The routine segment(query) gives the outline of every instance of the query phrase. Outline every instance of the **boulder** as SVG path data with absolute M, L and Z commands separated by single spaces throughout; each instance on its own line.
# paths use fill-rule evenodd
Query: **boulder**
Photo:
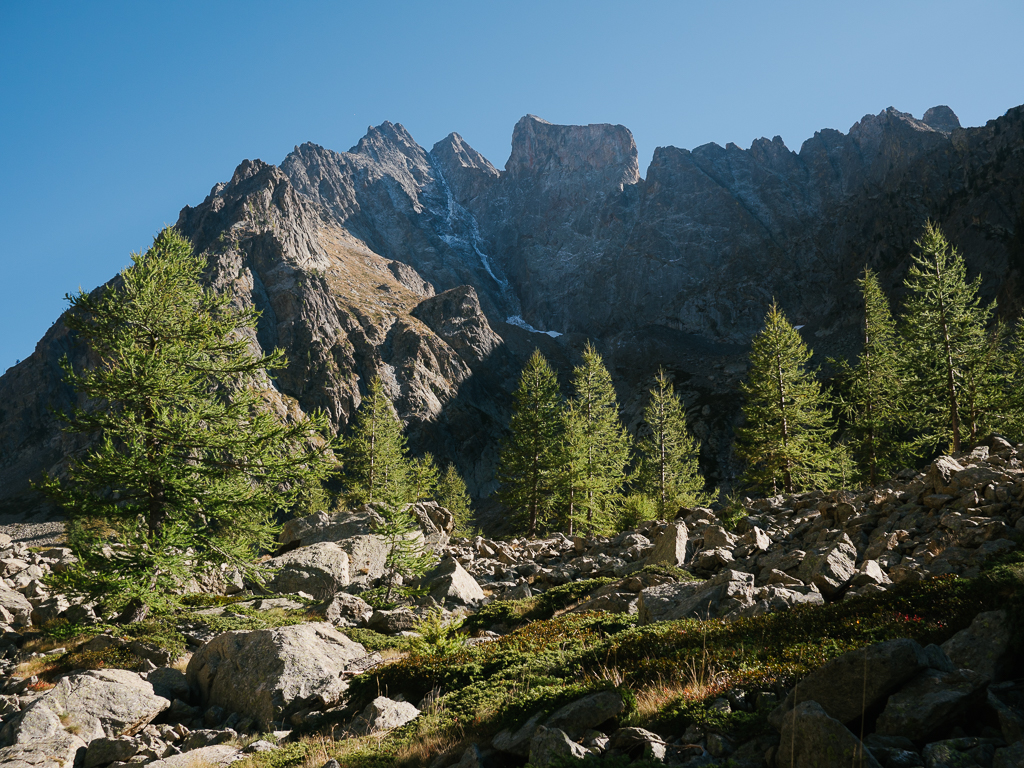
M 33 607 L 29 600 L 20 593 L 10 589 L 0 584 L 0 614 L 5 613 L 9 615 L 13 626 L 30 626 Z
M 776 754 L 776 765 L 791 768 L 833 768 L 837 766 L 857 766 L 861 768 L 881 768 L 880 764 L 860 740 L 840 721 L 831 717 L 816 701 L 808 700 L 800 703 L 792 710 L 786 714 L 782 724 L 780 745 Z
M 949 456 L 940 456 L 933 461 L 926 474 L 925 482 L 927 487 L 932 489 L 939 494 L 947 494 L 951 495 L 958 490 L 954 483 L 954 477 L 965 468 L 958 461 Z
M 543 724 L 549 728 L 558 728 L 574 738 L 580 737 L 584 731 L 594 728 L 622 713 L 626 709 L 621 695 L 615 691 L 599 691 L 581 698 L 556 710 Z
M 571 740 L 565 732 L 559 729 L 540 726 L 534 734 L 530 742 L 529 757 L 529 763 L 536 768 L 545 768 L 559 758 L 568 758 L 580 760 L 590 754 L 589 750 Z
M 185 674 L 178 669 L 164 666 L 150 671 L 147 676 L 147 680 L 153 687 L 154 692 L 158 695 L 171 701 L 175 699 L 186 701 L 190 698 L 190 688 Z
M 266 563 L 267 567 L 277 570 L 267 582 L 267 588 L 275 593 L 292 594 L 303 592 L 319 599 L 328 599 L 350 583 L 350 565 L 348 553 L 334 542 L 318 542 L 308 546 L 304 546 L 272 559 Z
M 666 754 L 666 745 L 663 739 L 655 733 L 639 727 L 618 728 L 608 740 L 607 749 L 609 753 L 626 755 L 633 759 L 644 759 L 660 762 L 664 761 Z
M 984 676 L 970 670 L 959 670 L 955 672 L 945 672 L 929 669 L 920 673 L 905 686 L 890 696 L 876 723 L 876 732 L 882 735 L 895 735 L 904 736 L 915 741 L 923 741 L 959 720 L 975 703 L 982 700 L 984 687 L 986 683 Z
M 537 713 L 529 718 L 523 725 L 516 729 L 504 729 L 494 736 L 491 744 L 496 750 L 524 757 L 529 757 L 531 741 L 540 724 L 542 713 Z
M 348 554 L 350 583 L 365 586 L 380 578 L 385 573 L 385 564 L 389 549 L 386 538 L 375 532 L 383 522 L 383 518 L 372 505 L 364 505 L 358 509 L 330 514 L 323 512 L 286 522 L 278 539 L 285 548 L 303 547 L 320 542 L 334 542 Z
M 888 576 L 881 568 L 879 564 L 876 560 L 865 560 L 850 581 L 851 586 L 855 587 L 862 587 L 870 584 L 879 585 L 893 583 Z
M 429 595 L 438 603 L 459 606 L 477 606 L 485 600 L 485 596 L 480 586 L 453 557 L 447 557 L 420 578 L 419 583 L 429 588 Z
M 439 553 L 448 545 L 451 533 L 454 529 L 454 517 L 451 512 L 432 501 L 427 502 L 419 502 L 409 505 L 408 510 L 416 519 L 423 534 L 427 548 L 434 553 Z
M 62 730 L 62 725 L 59 716 L 45 706 L 30 707 L 19 715 L 9 720 L 0 732 L 0 738 L 5 745 L 26 744 L 50 738 Z
M 383 696 L 378 696 L 353 721 L 349 727 L 349 731 L 356 735 L 366 735 L 394 729 L 411 721 L 420 715 L 420 710 L 410 703 L 395 701 Z
M 324 613 L 326 620 L 339 627 L 353 627 L 360 626 L 366 622 L 373 613 L 373 607 L 357 596 L 342 592 L 337 594 L 327 602 L 324 608 Z
M 653 549 L 646 559 L 649 564 L 665 563 L 671 566 L 681 567 L 685 564 L 687 557 L 688 529 L 682 520 L 668 524 L 660 536 L 655 540 Z
M 199 766 L 206 768 L 213 766 L 228 766 L 244 755 L 239 749 L 228 745 L 212 745 L 147 763 L 145 768 L 195 768 Z
M 58 717 L 62 725 L 88 741 L 96 738 L 135 734 L 171 705 L 169 699 L 156 695 L 151 684 L 134 672 L 116 669 L 102 669 L 69 675 L 60 679 L 55 686 L 30 704 L 21 715 L 23 723 L 38 717 L 45 717 L 39 710 L 44 708 Z
M 731 550 L 734 548 L 739 537 L 726 531 L 721 525 L 711 525 L 703 530 L 703 548 L 707 550 L 716 549 L 724 549 Z
M 78 754 L 85 750 L 86 743 L 76 736 L 63 731 L 54 735 L 31 742 L 0 748 L 0 764 L 9 768 L 74 768 Z
M 969 627 L 959 632 L 942 645 L 943 651 L 958 668 L 970 669 L 979 674 L 988 682 L 996 679 L 1008 652 L 1011 639 L 1010 623 L 1005 609 L 977 614 Z
M 813 582 L 826 597 L 832 597 L 839 593 L 856 573 L 857 550 L 844 535 L 840 540 L 829 547 L 822 553 L 808 553 L 799 568 L 800 576 L 805 582 Z
M 374 610 L 367 622 L 367 628 L 383 634 L 394 634 L 399 632 L 412 630 L 419 618 L 408 608 L 399 608 L 392 610 Z
M 704 619 L 721 617 L 733 611 L 753 604 L 754 576 L 750 574 L 725 568 L 708 581 L 671 583 L 649 587 L 641 591 L 638 606 L 638 618 L 641 624 L 689 618 L 699 618 Z
M 769 721 L 776 729 L 781 729 L 784 716 L 803 701 L 816 701 L 827 715 L 845 724 L 857 720 L 863 712 L 874 708 L 916 674 L 928 666 L 928 660 L 924 650 L 916 641 L 909 639 L 895 639 L 848 652 L 826 663 L 803 678 L 785 700 L 771 715 Z
M 367 655 L 365 648 L 339 632 L 327 623 L 312 623 L 263 630 L 226 632 L 217 636 L 193 654 L 186 671 L 187 678 L 202 707 L 217 705 L 230 712 L 253 718 L 261 728 L 268 729 L 273 721 L 279 722 L 304 709 L 322 709 L 337 703 L 348 686 L 346 678 L 349 665 Z
M 995 750 L 991 768 L 1019 768 L 1024 765 L 1024 741 L 1018 741 L 1006 747 Z
M 95 739 L 89 743 L 82 768 L 94 768 L 107 765 L 113 762 L 125 762 L 137 753 L 139 745 L 133 738 L 123 736 L 114 738 L 103 737 Z

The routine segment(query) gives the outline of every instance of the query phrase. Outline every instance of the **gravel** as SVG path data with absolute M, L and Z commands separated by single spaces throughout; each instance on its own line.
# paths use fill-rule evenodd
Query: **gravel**
M 65 522 L 62 518 L 52 517 L 33 518 L 26 520 L 24 516 L 18 515 L 0 515 L 0 533 L 10 536 L 13 541 L 23 543 L 29 546 L 46 546 L 63 544 L 65 540 Z

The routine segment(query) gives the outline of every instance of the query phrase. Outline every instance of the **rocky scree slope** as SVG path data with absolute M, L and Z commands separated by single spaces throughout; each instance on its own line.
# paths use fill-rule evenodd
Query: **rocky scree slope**
M 175 624 L 184 645 L 160 645 L 122 628 L 96 634 L 77 647 L 35 652 L 38 627 L 63 619 L 85 627 L 98 621 L 94 606 L 51 593 L 41 578 L 74 562 L 68 548 L 28 549 L 23 543 L 0 538 L 0 664 L 4 677 L 0 705 L 0 758 L 6 764 L 68 766 L 178 765 L 178 760 L 225 762 L 256 752 L 282 750 L 304 734 L 326 732 L 338 739 L 409 737 L 420 728 L 443 727 L 445 711 L 460 711 L 475 684 L 458 683 L 461 675 L 507 675 L 547 641 L 561 648 L 586 640 L 573 662 L 555 655 L 541 687 L 568 673 L 559 696 L 525 700 L 509 727 L 469 731 L 472 742 L 430 757 L 432 766 L 549 764 L 561 756 L 611 755 L 672 765 L 828 766 L 863 758 L 865 765 L 1017 766 L 1024 747 L 1024 688 L 1014 639 L 1019 599 L 992 611 L 992 594 L 971 606 L 955 603 L 927 631 L 899 611 L 921 610 L 907 586 L 956 590 L 950 575 L 977 576 L 990 560 L 1018 549 L 1024 530 L 1024 448 L 995 438 L 965 454 L 939 457 L 928 467 L 859 494 L 814 492 L 746 502 L 731 532 L 707 509 L 686 510 L 674 521 L 648 521 L 613 538 L 552 536 L 533 540 L 452 539 L 453 515 L 432 502 L 412 506 L 422 540 L 438 557 L 438 565 L 420 580 L 424 596 L 393 609 L 373 609 L 359 595 L 383 576 L 387 544 L 376 531 L 381 519 L 374 506 L 292 520 L 282 529 L 279 554 L 268 562 L 267 590 L 259 590 L 225 570 L 183 587 L 207 598 Z M 803 679 L 716 687 L 712 678 L 690 704 L 635 725 L 625 689 L 606 683 L 581 687 L 571 671 L 592 644 L 614 643 L 620 675 L 630 676 L 630 666 L 672 661 L 672 643 L 738 627 L 772 636 L 771 618 L 792 616 L 805 633 L 815 633 L 814 613 L 849 605 L 845 622 L 875 622 L 885 641 L 856 643 L 846 654 L 817 649 Z M 375 648 L 400 648 L 435 612 L 466 619 L 465 652 L 451 658 L 423 656 L 389 664 Z M 630 661 L 630 642 L 641 642 L 640 630 L 653 632 L 661 651 Z M 227 629 L 231 623 L 274 613 L 282 620 L 254 629 Z M 95 669 L 97 658 L 132 669 Z M 897 598 L 890 606 L 871 601 L 891 593 Z M 269 733 L 279 744 L 251 739 Z M 187 647 L 189 660 L 174 662 Z
M 823 129 L 793 153 L 777 138 L 756 140 L 749 149 L 711 144 L 691 150 L 661 147 L 642 178 L 632 136 L 622 125 L 558 126 L 528 115 L 516 125 L 505 170 L 498 170 L 454 132 L 425 151 L 401 125 L 383 122 L 346 153 L 304 143 L 277 167 L 247 160 L 199 206 L 183 208 L 177 226 L 212 257 L 209 281 L 264 312 L 254 342 L 262 348 L 283 347 L 291 363 L 276 381 L 281 411 L 325 408 L 339 431 L 346 425 L 370 377 L 379 374 L 408 429 L 412 446 L 456 463 L 477 499 L 493 492 L 497 445 L 507 420 L 508 396 L 522 362 L 538 345 L 566 380 L 586 339 L 594 339 L 616 381 L 627 425 L 637 427 L 651 375 L 664 364 L 687 402 L 689 423 L 702 442 L 708 479 L 716 485 L 736 475 L 730 433 L 739 413 L 735 392 L 746 366 L 747 344 L 774 296 L 821 356 L 854 354 L 859 309 L 854 279 L 866 263 L 877 271 L 895 296 L 925 218 L 936 219 L 1008 317 L 1018 313 L 1021 258 L 1024 254 L 1024 109 L 1015 108 L 983 127 L 963 129 L 947 107 L 935 107 L 919 120 L 891 108 L 858 121 L 847 133 Z M 12 512 L 35 506 L 27 482 L 44 470 L 60 473 L 67 457 L 82 449 L 81 439 L 62 434 L 50 408 L 66 409 L 76 397 L 62 385 L 58 360 L 67 353 L 78 366 L 87 360 L 58 319 L 31 356 L 0 378 L 0 505 Z

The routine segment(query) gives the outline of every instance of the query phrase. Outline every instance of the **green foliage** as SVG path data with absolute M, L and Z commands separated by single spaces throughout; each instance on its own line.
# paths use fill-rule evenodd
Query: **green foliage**
M 904 416 L 908 406 L 896 328 L 887 299 L 874 272 L 865 267 L 864 276 L 858 281 L 865 304 L 865 313 L 862 328 L 862 348 L 855 366 L 851 367 L 846 361 L 833 362 L 839 369 L 838 378 L 841 407 L 849 425 L 852 453 L 858 465 L 860 479 L 875 486 L 881 477 L 888 477 L 907 463 L 910 456 L 904 437 Z
M 741 384 L 745 425 L 737 430 L 736 454 L 747 463 L 745 478 L 753 486 L 774 493 L 781 489 L 788 493 L 811 487 L 830 487 L 837 475 L 837 451 L 829 444 L 834 428 L 828 403 L 817 379 L 806 367 L 812 353 L 774 301 L 766 316 L 764 330 L 753 339 L 750 357 L 751 367 L 746 381 Z
M 684 408 L 665 372 L 661 369 L 649 394 L 649 401 L 644 410 L 645 429 L 650 432 L 638 441 L 640 464 L 637 486 L 640 491 L 655 500 L 658 518 L 674 517 L 681 507 L 705 505 L 712 497 L 704 491 L 704 480 L 699 471 L 699 443 L 690 435 L 686 424 Z
M 741 498 L 736 494 L 727 495 L 720 507 L 716 512 L 716 515 L 723 528 L 728 531 L 734 531 L 739 522 L 747 516 L 747 511 L 742 502 Z
M 438 607 L 429 612 L 427 616 L 415 623 L 414 630 L 421 636 L 412 638 L 409 645 L 410 653 L 422 656 L 451 656 L 462 649 L 465 645 L 465 637 L 459 631 L 463 623 L 463 619 L 456 617 L 451 617 L 446 620 L 444 614 Z
M 560 405 L 561 399 L 555 373 L 537 348 L 525 366 L 513 396 L 509 434 L 503 442 L 497 473 L 499 484 L 498 498 L 522 523 L 528 536 L 536 535 L 538 525 L 550 511 L 556 491 L 561 431 Z
M 382 600 L 386 603 L 390 601 L 395 587 L 409 580 L 424 574 L 436 560 L 432 551 L 427 547 L 416 518 L 408 504 L 400 507 L 385 506 L 383 510 L 384 523 L 377 528 L 377 534 L 385 538 L 388 548 L 388 552 L 385 562 L 385 573 L 384 578 L 387 589 Z
M 631 439 L 619 419 L 617 398 L 610 376 L 595 348 L 588 342 L 583 352 L 583 364 L 574 369 L 573 380 L 574 394 L 562 413 L 562 440 L 558 481 L 563 520 L 571 536 L 575 529 L 603 534 L 611 533 L 615 527 L 614 510 L 621 488 L 626 481 L 626 468 L 629 462 Z
M 453 513 L 455 526 L 453 536 L 464 537 L 472 535 L 471 523 L 472 519 L 471 500 L 467 492 L 466 484 L 453 464 L 448 464 L 437 485 L 435 499 L 439 505 Z
M 962 442 L 978 439 L 999 423 L 995 399 L 1000 391 L 996 367 L 999 338 L 985 330 L 996 305 L 982 306 L 978 295 L 981 283 L 980 275 L 968 284 L 964 260 L 948 242 L 935 224 L 928 221 L 905 282 L 908 293 L 904 308 L 903 327 L 903 356 L 910 385 L 909 398 L 911 424 L 920 434 L 920 445 L 931 448 L 947 446 L 954 452 L 960 451 Z
M 409 650 L 409 639 L 404 637 L 394 637 L 363 628 L 345 628 L 342 632 L 352 640 L 361 644 L 370 652 L 375 652 L 385 650 Z
M 409 463 L 408 481 L 409 487 L 406 498 L 411 502 L 435 500 L 439 481 L 439 471 L 433 456 L 430 452 L 426 452 L 423 457 L 411 459 Z
M 656 520 L 659 516 L 659 505 L 657 500 L 646 494 L 640 493 L 627 494 L 621 501 L 618 510 L 618 523 L 617 527 L 619 532 L 636 529 L 643 521 Z
M 410 464 L 403 430 L 391 403 L 385 393 L 379 376 L 375 376 L 370 382 L 367 393 L 357 410 L 350 433 L 343 442 L 344 477 L 347 484 L 347 498 L 352 505 L 378 502 L 396 507 L 410 500 Z
M 559 610 L 580 601 L 600 587 L 616 581 L 608 576 L 578 581 L 551 588 L 537 595 L 519 600 L 490 602 L 465 620 L 465 627 L 470 631 L 489 628 L 495 625 L 503 625 L 510 628 L 517 627 L 527 622 L 550 618 Z
M 131 606 L 135 616 L 176 606 L 181 587 L 198 569 L 226 563 L 258 579 L 252 562 L 258 552 L 275 546 L 275 515 L 292 507 L 303 488 L 317 485 L 333 466 L 329 425 L 322 414 L 283 423 L 265 404 L 270 385 L 265 371 L 285 365 L 282 354 L 254 355 L 250 348 L 257 312 L 233 307 L 230 296 L 204 290 L 200 282 L 206 260 L 193 254 L 190 243 L 170 228 L 161 232 L 145 255 L 132 255 L 133 263 L 115 282 L 93 293 L 70 296 L 66 324 L 89 350 L 94 367 L 76 372 L 65 358 L 66 381 L 91 404 L 65 415 L 68 430 L 99 438 L 70 468 L 67 481 L 48 477 L 40 488 L 69 514 L 68 541 L 78 559 L 73 567 L 48 579 L 52 589 L 100 600 L 112 611 Z

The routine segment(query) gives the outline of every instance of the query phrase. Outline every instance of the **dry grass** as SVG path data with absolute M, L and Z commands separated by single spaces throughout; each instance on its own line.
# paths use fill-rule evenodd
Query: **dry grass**
M 192 657 L 193 653 L 186 652 L 172 661 L 170 667 L 184 673 L 185 673 L 188 664 Z
M 385 648 L 378 651 L 377 652 L 385 663 L 395 661 L 409 657 L 409 652 L 394 648 Z

